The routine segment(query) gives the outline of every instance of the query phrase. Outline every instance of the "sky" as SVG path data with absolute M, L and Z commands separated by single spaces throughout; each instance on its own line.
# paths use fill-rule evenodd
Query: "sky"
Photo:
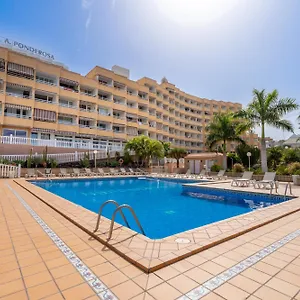
M 245 106 L 251 101 L 253 88 L 271 90 L 277 88 L 280 96 L 295 98 L 300 104 L 300 79 L 298 73 L 300 69 L 300 0 L 294 0 L 73 0 L 55 0 L 47 1 L 25 0 L 0 0 L 0 36 L 10 38 L 52 53 L 57 60 L 67 65 L 69 69 L 84 75 L 96 65 L 109 69 L 115 64 L 130 69 L 130 78 L 136 80 L 145 76 L 160 81 L 164 76 L 183 91 L 200 97 L 241 103 Z M 267 134 L 276 140 L 288 138 L 291 134 L 267 127 Z M 296 119 L 300 112 L 298 111 L 287 116 L 295 125 L 295 132 L 300 133 Z

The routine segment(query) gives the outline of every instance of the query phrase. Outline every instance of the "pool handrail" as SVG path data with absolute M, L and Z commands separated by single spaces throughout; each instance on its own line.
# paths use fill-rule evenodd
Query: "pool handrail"
M 99 229 L 100 221 L 102 215 L 102 211 L 105 206 L 110 203 L 112 203 L 118 207 L 116 208 L 120 207 L 120 206 L 117 201 L 113 200 L 108 200 L 106 201 L 100 206 L 98 214 L 97 222 L 94 232 L 95 232 Z M 130 228 L 130 226 L 125 216 L 122 211 L 120 212 L 122 217 L 128 228 Z
M 114 225 L 116 215 L 119 210 L 121 214 L 122 213 L 122 209 L 125 208 L 129 209 L 133 216 L 143 235 L 146 235 L 135 213 L 132 207 L 126 204 L 124 204 L 117 207 L 114 212 L 111 220 L 111 224 L 108 237 L 107 236 L 107 240 L 108 242 L 111 238 Z

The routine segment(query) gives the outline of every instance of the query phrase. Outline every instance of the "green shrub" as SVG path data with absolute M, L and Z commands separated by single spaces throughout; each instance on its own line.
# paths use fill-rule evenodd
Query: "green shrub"
M 56 160 L 54 158 L 50 158 L 48 162 L 48 166 L 49 164 L 51 168 L 56 168 L 58 164 Z
M 296 149 L 290 148 L 289 149 L 285 149 L 283 152 L 282 161 L 283 163 L 287 164 L 295 162 L 299 162 L 300 160 L 300 149 Z
M 292 163 L 287 166 L 287 170 L 290 175 L 295 175 L 296 173 L 296 172 L 300 171 L 300 162 L 296 162 Z
M 259 175 L 264 173 L 261 168 L 260 166 L 259 168 L 255 168 L 254 170 L 254 168 L 252 169 L 255 175 Z
M 219 172 L 221 170 L 221 166 L 220 166 L 216 164 L 215 164 L 211 166 L 211 171 L 214 172 Z
M 245 171 L 243 170 L 245 170 L 243 165 L 238 163 L 234 164 L 233 168 L 233 172 L 240 173 Z
M 292 175 L 300 175 L 300 170 L 296 170 L 298 171 L 294 171 L 296 172 Z
M 115 167 L 119 166 L 119 165 L 118 161 L 114 160 L 112 160 L 111 162 L 110 160 L 110 165 L 111 167 Z
M 90 154 L 86 153 L 84 154 L 84 158 L 80 160 L 80 166 L 83 168 L 89 168 L 90 166 L 89 155 Z
M 286 165 L 282 164 L 278 166 L 276 170 L 276 174 L 281 175 L 289 175 L 288 169 L 287 169 Z

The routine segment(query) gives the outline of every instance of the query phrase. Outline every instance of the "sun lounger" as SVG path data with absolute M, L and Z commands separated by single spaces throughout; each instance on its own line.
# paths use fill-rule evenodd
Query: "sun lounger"
M 145 175 L 149 174 L 147 173 L 149 172 L 144 171 L 141 169 L 137 168 L 137 170 L 140 174 Z
M 128 168 L 130 173 L 136 175 L 141 175 L 141 173 L 133 170 L 132 168 Z
M 64 168 L 60 168 L 59 178 L 60 177 L 70 176 L 70 174 L 68 174 L 66 169 Z
M 120 168 L 121 173 L 124 175 L 130 175 L 130 172 L 128 172 L 124 169 L 126 168 Z
M 105 171 L 101 168 L 98 168 L 98 170 L 97 174 L 101 176 L 106 176 L 111 174 L 109 173 L 103 172 Z
M 239 186 L 241 187 L 246 186 L 248 187 L 250 185 L 253 174 L 253 172 L 244 172 L 242 177 L 240 178 L 234 178 L 231 183 L 231 186 Z
M 223 170 L 220 170 L 216 176 L 213 176 L 213 179 L 217 180 L 226 179 L 227 177 L 226 175 L 225 177 L 225 172 L 227 171 Z
M 73 168 L 73 173 L 70 175 L 76 177 L 82 176 L 82 174 L 78 168 Z
M 277 190 L 277 186 L 275 181 L 276 173 L 277 172 L 266 172 L 264 175 L 263 180 L 259 181 L 255 181 L 254 183 L 254 187 L 257 188 L 272 188 L 275 184 L 275 186 Z
M 115 176 L 120 175 L 122 174 L 115 169 L 111 168 L 108 170 L 110 171 L 110 175 L 114 175 Z
M 29 168 L 31 169 L 27 169 L 27 174 L 25 174 L 26 179 L 27 178 L 31 178 L 32 177 L 37 178 L 37 176 L 35 172 L 35 169 Z
M 92 170 L 88 168 L 84 168 L 85 172 L 86 175 L 89 176 L 95 176 L 95 173 L 91 171 Z
M 52 169 L 50 168 L 46 168 L 45 171 L 44 175 L 46 176 L 44 177 L 53 177 L 56 175 L 52 173 Z

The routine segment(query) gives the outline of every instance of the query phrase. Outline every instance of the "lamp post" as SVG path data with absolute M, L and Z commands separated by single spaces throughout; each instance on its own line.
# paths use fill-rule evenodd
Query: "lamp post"
M 93 154 L 94 152 L 94 167 L 96 170 L 96 160 L 97 150 L 94 150 Z
M 248 159 L 249 163 L 249 172 L 250 170 L 250 165 L 251 167 L 250 163 L 250 159 L 252 154 L 250 153 L 252 152 L 247 152 Z

